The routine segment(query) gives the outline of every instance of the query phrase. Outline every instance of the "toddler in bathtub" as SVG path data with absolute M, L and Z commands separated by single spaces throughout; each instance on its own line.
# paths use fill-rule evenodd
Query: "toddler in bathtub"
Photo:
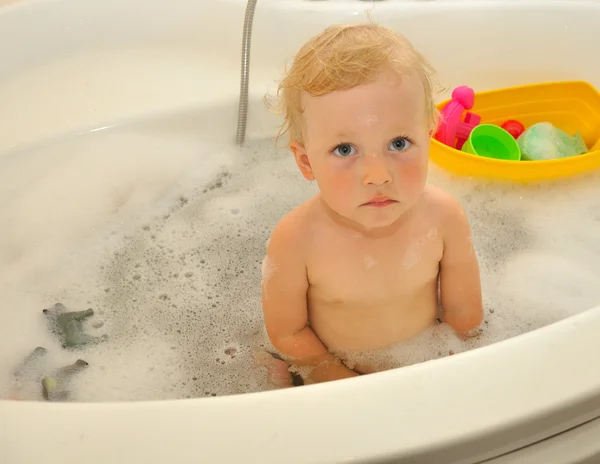
M 472 244 L 470 227 L 462 207 L 447 193 L 426 184 L 430 138 L 436 123 L 436 110 L 433 99 L 432 68 L 404 37 L 376 24 L 332 26 L 303 45 L 279 88 L 280 106 L 285 118 L 282 133 L 289 133 L 289 145 L 299 169 L 308 181 L 316 180 L 320 193 L 285 216 L 272 231 L 262 269 L 262 304 L 266 329 L 271 342 L 280 354 L 259 356 L 258 362 L 269 367 L 270 381 L 281 387 L 300 383 L 293 367 L 304 373 L 304 384 L 347 378 L 374 371 L 370 365 L 349 365 L 340 353 L 370 351 L 386 348 L 417 335 L 440 319 L 461 335 L 470 336 L 482 321 L 482 300 L 478 262 Z

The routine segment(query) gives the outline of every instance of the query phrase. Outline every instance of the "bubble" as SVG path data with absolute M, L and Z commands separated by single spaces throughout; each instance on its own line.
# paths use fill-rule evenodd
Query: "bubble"
M 228 348 L 224 351 L 226 355 L 227 355 L 233 358 L 236 356 L 237 350 L 237 349 L 233 347 L 229 347 L 231 348 Z

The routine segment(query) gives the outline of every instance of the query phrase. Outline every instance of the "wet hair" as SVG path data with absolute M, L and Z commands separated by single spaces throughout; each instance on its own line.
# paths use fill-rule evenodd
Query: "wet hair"
M 278 140 L 287 133 L 289 137 L 288 144 L 294 141 L 303 142 L 302 95 L 321 96 L 337 90 L 348 90 L 357 86 L 375 81 L 382 72 L 392 71 L 398 74 L 414 73 L 422 83 L 426 107 L 427 123 L 432 130 L 437 122 L 438 112 L 434 103 L 435 71 L 424 56 L 420 54 L 408 40 L 400 34 L 389 28 L 371 23 L 367 24 L 341 25 L 331 26 L 309 40 L 297 53 L 290 68 L 286 72 L 278 87 L 277 95 L 274 102 L 267 99 L 267 105 L 285 117 L 277 137 Z

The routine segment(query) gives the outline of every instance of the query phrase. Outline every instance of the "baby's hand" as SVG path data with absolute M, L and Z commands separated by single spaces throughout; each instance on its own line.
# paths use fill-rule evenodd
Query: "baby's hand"
M 268 380 L 270 384 L 280 388 L 284 388 L 293 386 L 293 379 L 292 374 L 289 370 L 289 364 L 283 360 L 275 358 L 271 353 L 264 351 L 254 353 L 254 359 L 256 366 L 262 366 L 268 368 Z
M 477 329 L 472 331 L 459 333 L 460 332 L 457 332 L 457 336 L 463 341 L 467 341 L 474 338 L 478 338 L 482 333 L 482 329 Z

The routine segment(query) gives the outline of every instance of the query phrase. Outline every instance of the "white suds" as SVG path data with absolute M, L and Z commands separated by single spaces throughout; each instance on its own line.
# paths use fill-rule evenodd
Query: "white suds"
M 129 131 L 125 128 L 61 140 L 21 152 L 5 153 L 0 159 L 0 288 L 4 317 L 0 332 L 0 397 L 7 397 L 16 391 L 29 399 L 42 399 L 38 376 L 81 358 L 90 363 L 71 383 L 72 400 L 90 401 L 162 399 L 222 395 L 269 389 L 264 369 L 254 367 L 252 352 L 269 346 L 262 322 L 260 282 L 275 271 L 265 257 L 265 242 L 280 217 L 316 193 L 316 184 L 306 184 L 289 153 L 275 150 L 271 140 L 244 149 L 215 147 L 197 142 L 192 123 L 189 129 L 156 135 L 160 120 L 150 129 L 141 124 Z M 375 364 L 382 370 L 448 355 L 524 333 L 585 310 L 600 302 L 600 175 L 542 186 L 494 185 L 450 178 L 432 166 L 429 181 L 453 194 L 465 208 L 473 230 L 473 242 L 480 262 L 485 304 L 482 338 L 463 343 L 442 324 L 396 347 L 376 353 L 355 354 L 358 361 Z M 59 301 L 75 311 L 92 307 L 96 313 L 84 326 L 90 335 L 108 334 L 107 342 L 68 352 L 47 329 L 41 310 Z M 49 349 L 39 371 L 17 381 L 11 370 L 38 345 Z M 415 240 L 406 256 L 399 256 L 399 265 L 411 268 L 418 262 L 423 244 L 434 237 L 434 231 Z M 364 265 L 367 269 L 377 264 L 366 255 Z

